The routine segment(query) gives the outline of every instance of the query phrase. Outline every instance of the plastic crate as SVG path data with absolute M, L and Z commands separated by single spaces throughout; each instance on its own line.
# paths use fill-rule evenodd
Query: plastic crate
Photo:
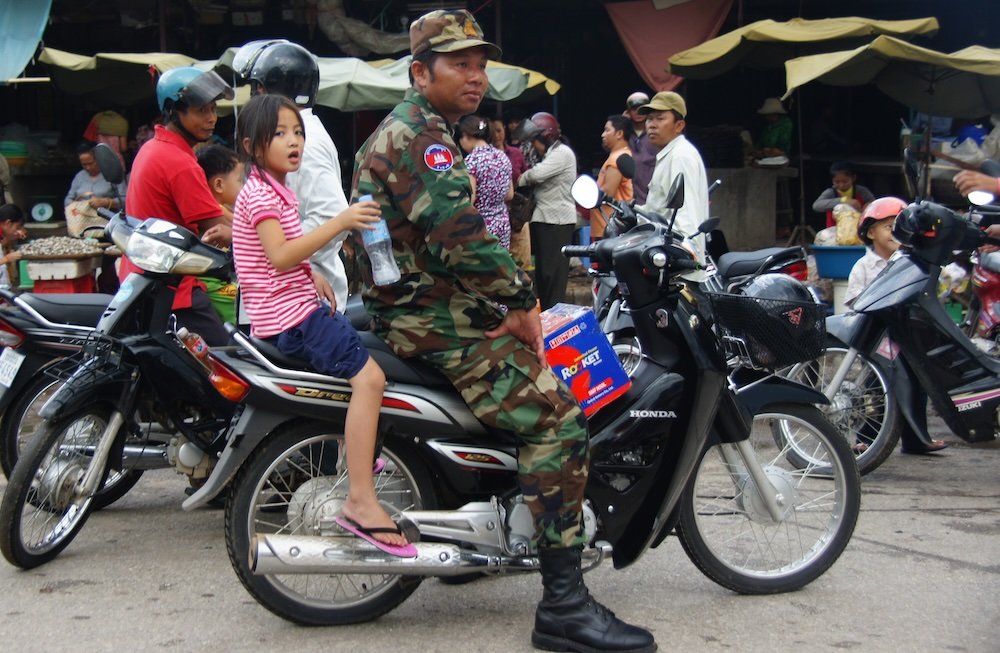
M 34 280 L 33 293 L 96 293 L 96 284 L 93 274 L 72 279 L 62 279 Z
M 41 261 L 29 260 L 27 266 L 28 276 L 35 281 L 76 279 L 92 273 L 96 269 L 99 256 L 80 259 L 65 259 Z
M 852 245 L 848 246 L 813 246 L 812 251 L 816 261 L 817 273 L 820 278 L 841 279 L 847 279 L 853 266 L 865 253 L 866 247 L 862 245 Z

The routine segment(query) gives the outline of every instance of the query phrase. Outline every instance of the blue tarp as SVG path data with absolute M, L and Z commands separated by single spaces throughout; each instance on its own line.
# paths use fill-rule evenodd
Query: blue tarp
M 0 3 L 0 85 L 21 74 L 34 54 L 48 21 L 52 0 L 35 0 L 31 2 L 15 2 L 11 0 Z

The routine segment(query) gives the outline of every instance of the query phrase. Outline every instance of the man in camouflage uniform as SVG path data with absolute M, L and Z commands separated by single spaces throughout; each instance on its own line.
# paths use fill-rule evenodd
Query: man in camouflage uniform
M 477 417 L 485 423 L 515 432 L 520 439 L 519 482 L 534 519 L 545 594 L 537 609 L 533 643 L 551 650 L 656 650 L 650 633 L 624 623 L 589 597 L 580 569 L 583 534 L 581 509 L 588 469 L 587 422 L 568 388 L 547 368 L 535 296 L 528 277 L 488 231 L 471 202 L 470 178 L 452 134 L 452 124 L 477 109 L 487 88 L 486 62 L 500 55 L 498 47 L 483 40 L 482 31 L 468 11 L 439 9 L 416 20 L 410 28 L 413 87 L 358 151 L 353 185 L 355 196 L 370 194 L 378 201 L 392 237 L 394 254 L 401 271 L 401 281 L 389 286 L 374 286 L 367 261 L 362 264 L 365 302 L 383 336 L 401 357 L 416 356 L 440 369 L 454 384 Z

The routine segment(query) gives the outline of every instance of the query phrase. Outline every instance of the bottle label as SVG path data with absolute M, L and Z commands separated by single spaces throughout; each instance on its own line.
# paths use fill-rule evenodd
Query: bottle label
M 372 224 L 376 228 L 372 230 L 361 230 L 363 241 L 366 247 L 390 240 L 390 235 L 385 220 L 381 220 L 377 223 Z

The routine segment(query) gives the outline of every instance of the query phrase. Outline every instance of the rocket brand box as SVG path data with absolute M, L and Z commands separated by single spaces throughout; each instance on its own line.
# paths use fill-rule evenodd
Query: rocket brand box
M 557 304 L 551 308 L 541 313 L 541 319 L 547 360 L 552 369 L 571 389 L 585 414 L 589 416 L 627 391 L 631 383 L 605 335 L 600 329 L 595 316 L 589 308 L 568 304 Z

